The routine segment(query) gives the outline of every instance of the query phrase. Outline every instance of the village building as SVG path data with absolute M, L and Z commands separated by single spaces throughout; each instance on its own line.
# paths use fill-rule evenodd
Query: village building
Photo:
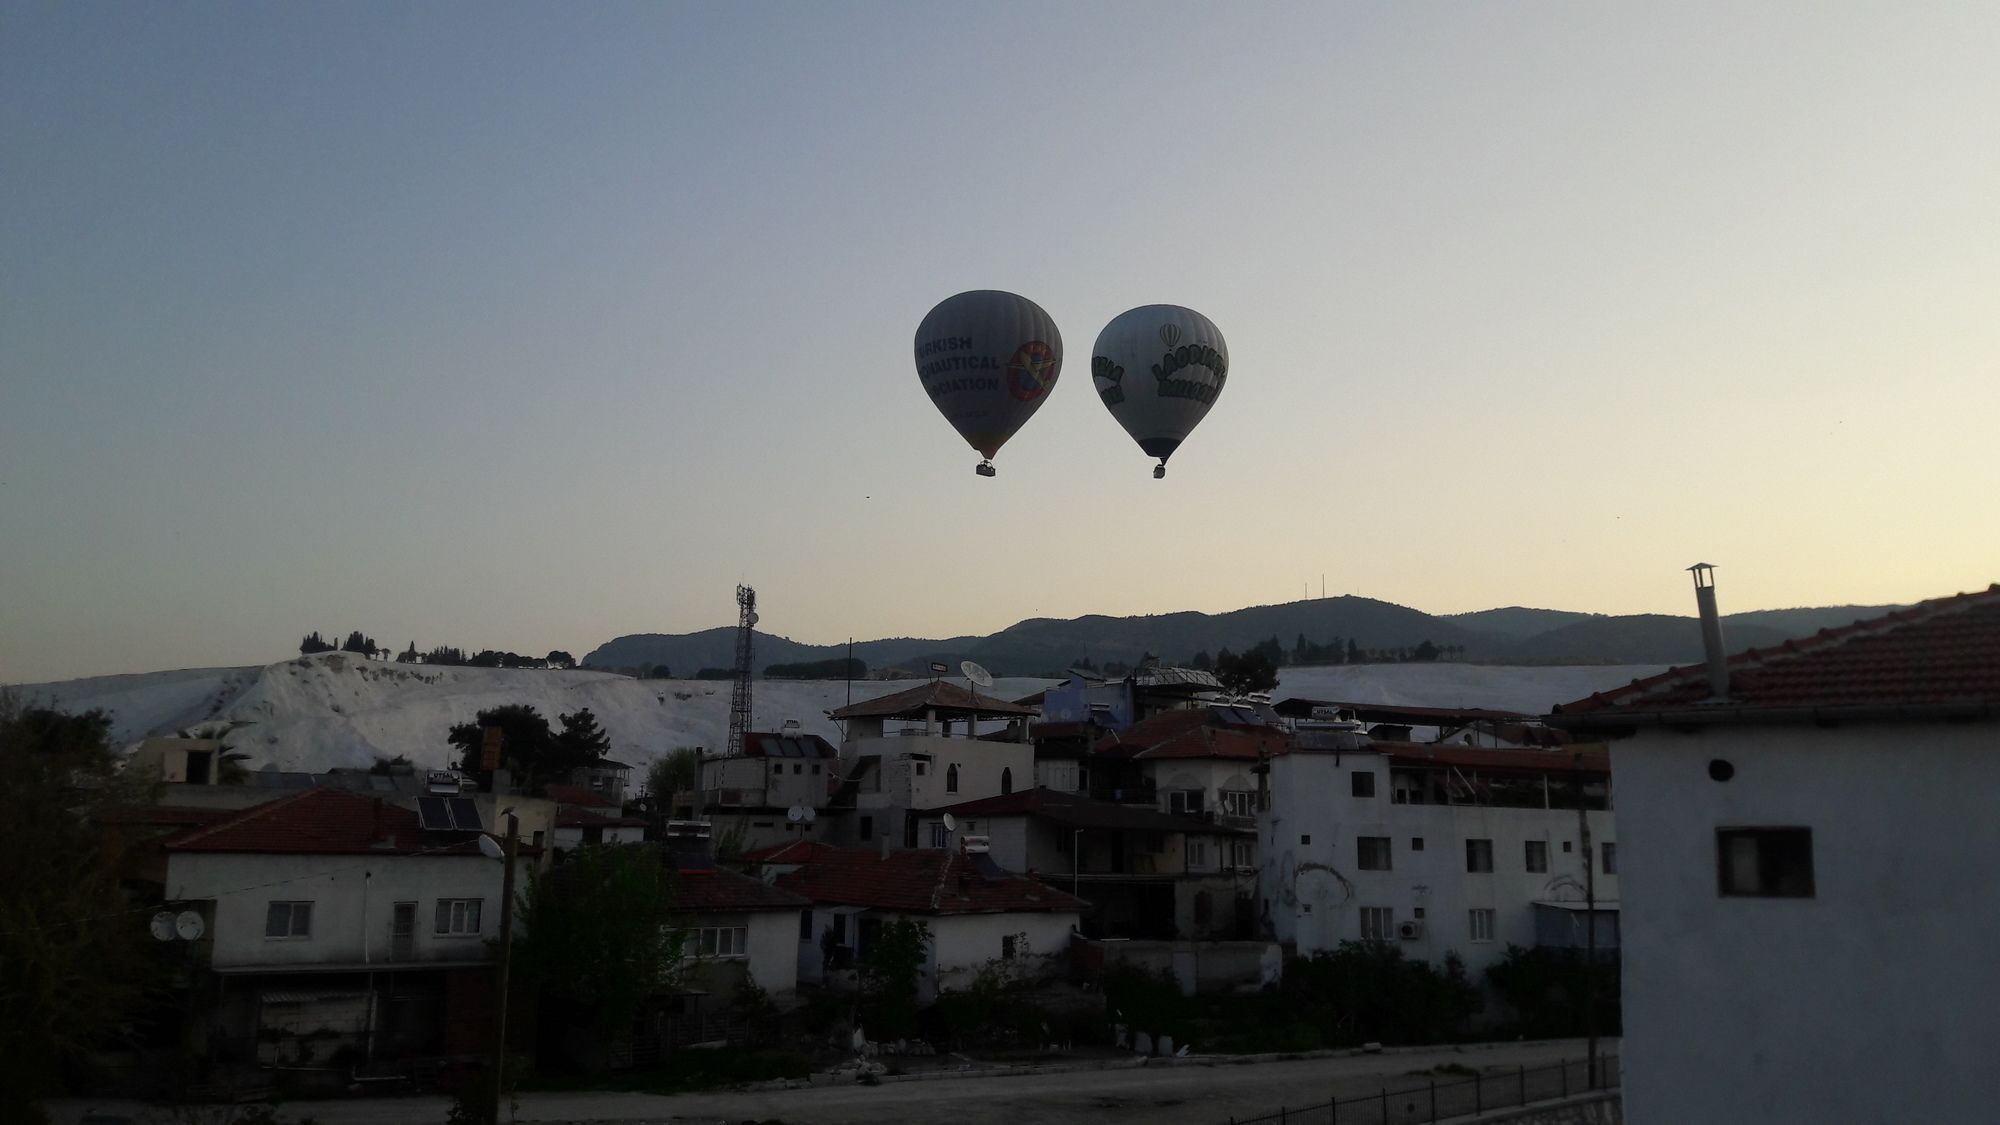
M 871 844 L 886 839 L 891 846 L 920 847 L 918 813 L 975 798 L 1007 794 L 1034 786 L 1035 751 L 1027 733 L 1035 708 L 983 695 L 940 679 L 928 683 L 830 712 L 846 731 L 840 754 L 842 780 L 826 808 L 830 822 L 821 835 L 832 843 Z
M 887 921 L 920 919 L 930 931 L 929 956 L 920 972 L 919 989 L 926 1002 L 940 990 L 964 989 L 989 965 L 1003 965 L 1019 978 L 1053 974 L 1066 965 L 1069 943 L 1087 904 L 1068 893 L 1002 868 L 981 851 L 832 846 L 816 842 L 794 842 L 747 856 L 773 874 L 776 886 L 811 900 L 811 911 L 796 917 L 795 944 L 799 982 L 835 983 L 865 955 Z
M 839 750 L 821 736 L 802 732 L 794 722 L 777 732 L 746 732 L 741 755 L 705 757 L 700 762 L 699 806 L 703 818 L 711 823 L 716 840 L 729 840 L 749 851 L 826 833 L 819 821 L 841 781 Z M 694 793 L 680 801 L 682 814 L 694 816 Z
M 1695 570 L 1710 660 L 1561 706 L 1549 720 L 1586 737 L 1610 739 L 1620 786 L 1620 831 L 1629 845 L 1623 898 L 1624 1112 L 1633 1125 L 1747 1120 L 1782 1125 L 1843 1121 L 1982 1121 L 1994 1118 L 1990 1044 L 2000 1038 L 2000 973 L 1991 954 L 2000 929 L 1992 856 L 2000 853 L 2000 823 L 1991 810 L 2000 766 L 2000 587 L 1933 601 L 1725 660 L 1708 567 Z
M 1308 955 L 1354 941 L 1391 942 L 1410 957 L 1437 963 L 1456 952 L 1476 980 L 1512 946 L 1574 948 L 1613 957 L 1618 946 L 1618 837 L 1612 816 L 1609 759 L 1601 746 L 1573 746 L 1562 751 L 1484 749 L 1455 744 L 1375 741 L 1341 721 L 1300 722 L 1292 745 L 1267 758 L 1267 798 L 1258 818 L 1258 914 L 1262 931 Z

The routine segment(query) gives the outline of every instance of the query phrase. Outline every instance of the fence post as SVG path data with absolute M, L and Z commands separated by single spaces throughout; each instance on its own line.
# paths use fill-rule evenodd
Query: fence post
M 1565 1059 L 1559 1066 L 1561 1077 L 1561 1093 L 1564 1098 L 1567 1098 L 1569 1093 L 1567 1079 L 1567 1062 Z
M 1337 1094 L 1329 1096 L 1329 1125 L 1337 1125 Z
M 1389 1125 L 1389 1110 L 1388 1097 L 1386 1087 L 1382 1087 L 1380 1103 L 1381 1107 L 1381 1119 L 1382 1125 Z
M 1281 1105 L 1279 1115 L 1280 1125 L 1288 1125 L 1288 1113 L 1285 1107 Z
M 1483 1072 L 1475 1070 L 1475 1114 L 1483 1112 Z
M 1436 1079 L 1432 1078 L 1429 1083 L 1430 1120 L 1434 1124 L 1438 1119 Z
M 1526 1071 L 1525 1064 L 1520 1064 L 1519 1069 L 1519 1100 L 1518 1104 L 1525 1106 L 1528 1100 L 1527 1096 L 1526 1081 Z

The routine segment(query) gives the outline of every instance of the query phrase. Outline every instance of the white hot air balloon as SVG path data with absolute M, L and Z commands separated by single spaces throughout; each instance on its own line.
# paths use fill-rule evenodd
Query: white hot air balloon
M 933 308 L 920 323 L 915 339 L 915 364 L 926 393 L 948 421 L 984 458 L 975 471 L 982 476 L 994 476 L 991 458 L 1045 401 L 1059 376 L 1062 354 L 1061 334 L 1046 312 L 1027 298 L 1001 291 L 969 291 L 950 297 Z
M 1224 387 L 1228 374 L 1228 351 L 1222 335 L 1210 319 L 1190 309 L 1172 305 L 1150 305 L 1132 309 L 1114 318 L 1098 335 L 1092 359 L 1093 380 L 1103 403 L 1148 456 L 1160 458 L 1153 474 L 1156 479 L 1164 477 L 1167 460 L 1203 418 Z

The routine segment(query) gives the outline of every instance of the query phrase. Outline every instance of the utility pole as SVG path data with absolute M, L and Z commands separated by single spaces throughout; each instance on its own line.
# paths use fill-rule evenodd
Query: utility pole
M 505 1097 L 505 1075 L 507 1051 L 507 1023 L 515 877 L 515 861 L 518 843 L 518 817 L 509 809 L 506 813 L 507 831 L 504 849 L 503 891 L 501 904 L 497 1011 L 492 1063 L 492 1096 L 487 1125 L 499 1125 L 502 1101 Z
M 1595 864 L 1587 815 L 1582 766 L 1582 753 L 1573 754 L 1576 783 L 1576 805 L 1579 821 L 1580 847 L 1584 869 L 1586 908 L 1585 1026 L 1587 1045 L 1588 1075 L 1591 1089 L 1598 1089 L 1597 981 L 1596 928 L 1594 886 Z
M 753 588 L 739 584 L 736 590 L 736 598 L 739 608 L 739 621 L 735 647 L 734 674 L 728 739 L 725 755 L 734 757 L 743 754 L 745 736 L 749 730 L 752 714 L 752 682 L 753 630 L 760 620 L 755 610 L 756 594 Z

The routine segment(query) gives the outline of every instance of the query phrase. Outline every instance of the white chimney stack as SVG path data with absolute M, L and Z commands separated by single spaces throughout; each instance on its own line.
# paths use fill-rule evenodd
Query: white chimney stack
M 1705 656 L 1712 700 L 1727 700 L 1729 693 L 1729 675 L 1719 618 L 1713 580 L 1713 564 L 1699 563 L 1687 569 L 1693 574 Z

